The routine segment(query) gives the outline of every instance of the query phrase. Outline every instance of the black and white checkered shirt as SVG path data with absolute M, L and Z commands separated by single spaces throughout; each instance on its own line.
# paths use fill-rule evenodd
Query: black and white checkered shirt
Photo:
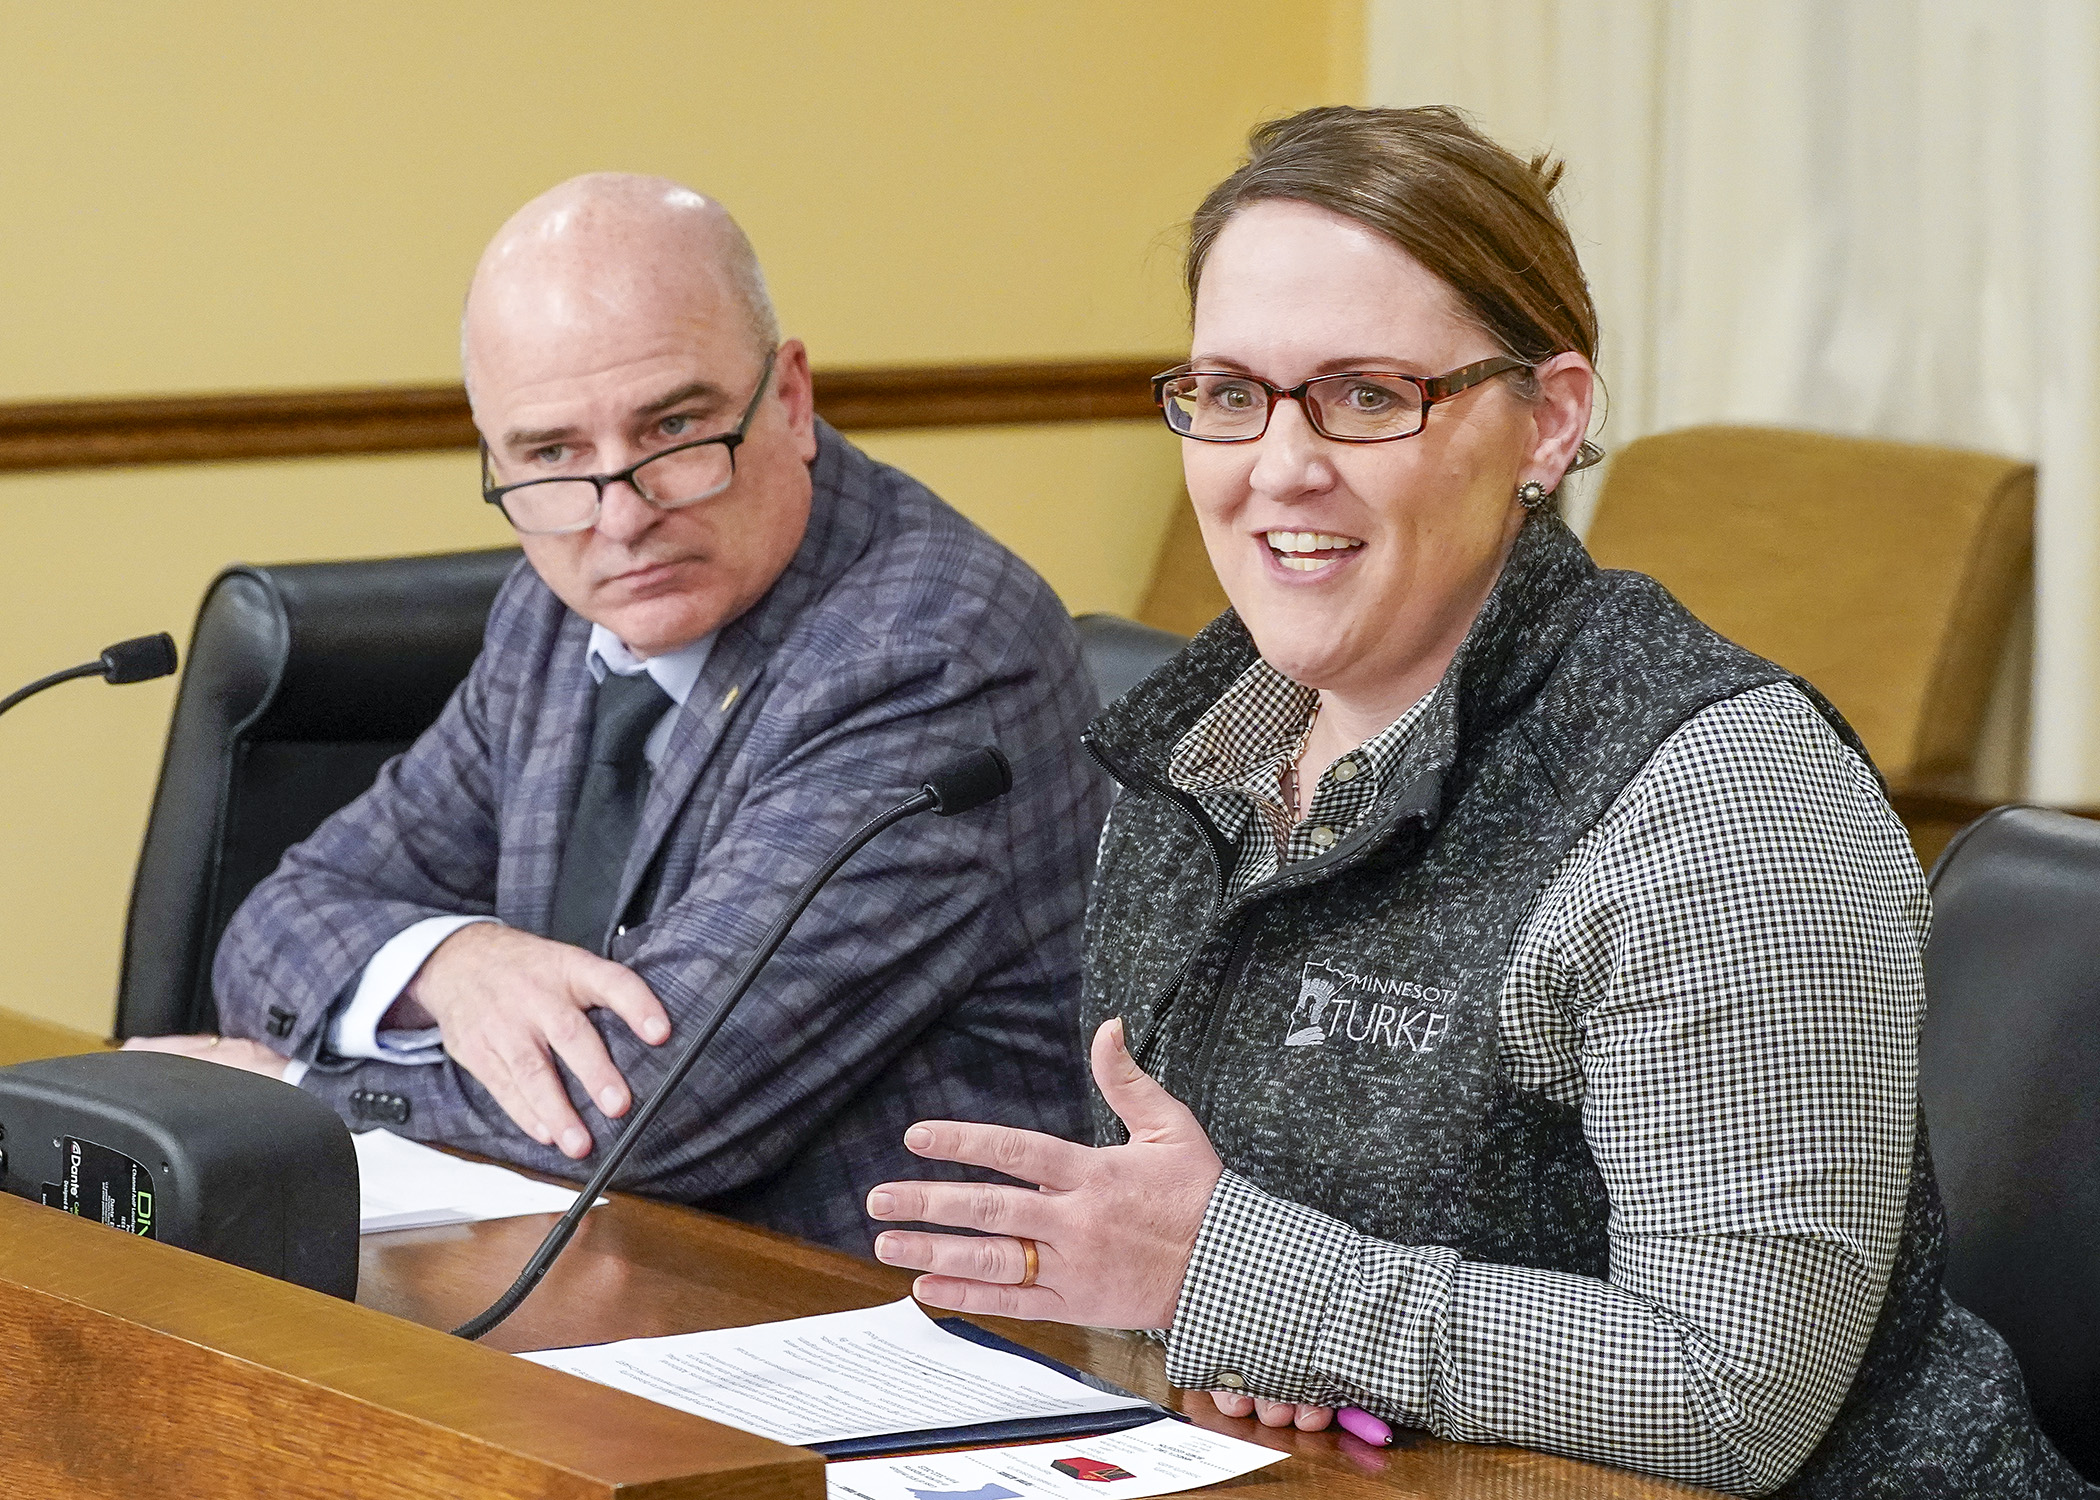
M 1914 855 L 1873 774 L 1791 685 L 1775 683 L 1713 705 L 1678 728 L 1563 861 L 1518 929 L 1499 996 L 1499 1053 L 1512 1083 L 1574 1106 L 1611 1201 L 1609 1279 L 1462 1260 L 1451 1248 L 1383 1242 L 1226 1173 L 1207 1210 L 1168 1338 L 1170 1379 L 1212 1386 L 1228 1371 L 1258 1395 L 1330 1405 L 1361 1404 L 1454 1439 L 1523 1443 L 1754 1494 L 1780 1485 L 1814 1446 L 1844 1398 L 1876 1320 L 1899 1241 L 1913 1134 L 1928 898 Z M 1268 818 L 1254 783 L 1298 742 L 1311 697 L 1291 716 L 1268 683 L 1249 672 L 1177 749 L 1193 774 L 1183 783 L 1220 821 Z M 1347 808 L 1366 808 L 1406 731 L 1407 719 L 1356 753 Z M 1242 838 L 1234 878 L 1275 867 L 1276 840 Z M 1775 1110 L 1819 1123 L 1811 1135 L 1760 1129 Z M 1745 1390 L 1775 1393 L 1757 1408 L 1715 1397 Z M 1228 745 L 1234 771 L 1193 769 Z M 1341 818 L 1344 802 L 1315 800 L 1313 817 Z
M 1197 796 L 1205 811 L 1236 853 L 1226 881 L 1228 895 L 1236 895 L 1275 873 L 1280 866 L 1326 853 L 1372 809 L 1386 772 L 1401 756 L 1434 693 L 1425 695 L 1387 729 L 1324 769 L 1300 821 L 1294 824 L 1281 793 L 1282 774 L 1295 762 L 1311 724 L 1317 694 L 1258 659 L 1178 743 L 1169 764 L 1170 783 Z

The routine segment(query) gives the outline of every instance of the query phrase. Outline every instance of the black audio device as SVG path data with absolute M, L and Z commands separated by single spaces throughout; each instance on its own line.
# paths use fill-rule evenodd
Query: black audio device
M 355 1296 L 358 1269 L 359 1173 L 349 1131 L 331 1108 L 313 1096 L 261 1075 L 185 1056 L 147 1051 L 121 1051 L 41 1060 L 0 1068 L 0 1189 L 103 1224 L 347 1299 Z

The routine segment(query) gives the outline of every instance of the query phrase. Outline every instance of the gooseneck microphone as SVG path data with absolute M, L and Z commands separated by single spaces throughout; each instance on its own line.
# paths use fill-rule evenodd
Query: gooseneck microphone
M 927 780 L 916 795 L 870 819 L 854 832 L 803 885 L 751 955 L 722 1004 L 687 1043 L 650 1097 L 632 1116 L 570 1208 L 546 1236 L 509 1289 L 485 1311 L 451 1331 L 468 1340 L 479 1339 L 506 1319 L 538 1285 L 641 1137 L 819 891 L 854 854 L 890 826 L 929 810 L 944 817 L 965 813 L 1012 790 L 1012 770 L 1005 756 L 993 746 L 971 751 Z
M 0 701 L 0 713 L 4 713 L 25 699 L 62 682 L 91 675 L 99 675 L 112 685 L 132 683 L 169 675 L 176 670 L 178 657 L 175 642 L 169 634 L 164 632 L 116 643 L 104 650 L 96 661 L 86 663 L 54 673 L 30 683 Z

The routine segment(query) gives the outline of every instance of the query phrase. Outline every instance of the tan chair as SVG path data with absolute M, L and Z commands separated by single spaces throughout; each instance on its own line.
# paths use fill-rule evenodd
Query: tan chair
M 1154 571 L 1136 618 L 1145 624 L 1190 637 L 1229 607 L 1226 596 L 1214 573 L 1192 508 L 1185 495 L 1177 505 L 1156 561 Z
M 1656 435 L 1629 443 L 1609 469 L 1587 540 L 1600 565 L 1638 570 L 1657 578 L 1714 630 L 1810 679 L 1839 707 L 1863 738 L 1894 791 L 1951 795 L 1966 793 L 1992 681 L 2031 562 L 2034 466 L 1988 454 L 1786 430 L 1714 426 Z

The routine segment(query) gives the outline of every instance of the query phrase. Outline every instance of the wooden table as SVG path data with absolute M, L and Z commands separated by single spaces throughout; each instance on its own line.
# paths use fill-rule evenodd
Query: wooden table
M 720 1328 L 877 1305 L 907 1294 L 911 1277 L 903 1272 L 691 1209 L 620 1195 L 590 1214 L 564 1256 L 519 1311 L 483 1341 L 494 1348 L 517 1351 Z M 1516 1448 L 1452 1443 L 1405 1431 L 1392 1449 L 1377 1450 L 1336 1431 L 1312 1434 L 1264 1429 L 1255 1420 L 1222 1418 L 1202 1396 L 1176 1392 L 1164 1379 L 1162 1350 L 1147 1340 L 1117 1333 L 983 1318 L 986 1327 L 1188 1414 L 1205 1427 L 1288 1452 L 1294 1457 L 1223 1487 L 1252 1500 L 1297 1500 L 1301 1497 L 1491 1497 L 1495 1500 L 1639 1500 L 1707 1496 L 1709 1492 Z M 454 1327 L 499 1296 L 554 1220 L 549 1215 L 453 1227 L 396 1231 L 364 1237 L 359 1303 L 436 1329 Z M 0 1012 L 0 1062 L 94 1047 L 97 1040 Z

